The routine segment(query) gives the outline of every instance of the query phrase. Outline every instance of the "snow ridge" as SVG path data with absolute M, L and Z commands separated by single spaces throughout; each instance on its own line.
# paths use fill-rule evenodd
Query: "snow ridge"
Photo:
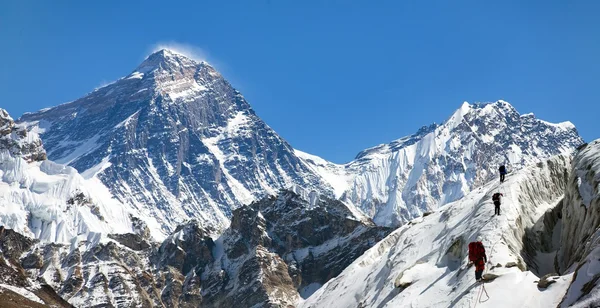
M 566 184 L 563 180 L 569 172 L 570 160 L 568 156 L 561 155 L 510 175 L 505 183 L 490 182 L 467 194 L 464 198 L 444 206 L 430 215 L 412 220 L 409 224 L 402 226 L 365 253 L 339 275 L 330 281 L 305 301 L 299 301 L 299 307 L 412 307 L 471 307 L 476 303 L 480 285 L 474 283 L 473 268 L 468 266 L 467 249 L 468 243 L 481 236 L 486 249 L 489 262 L 486 266 L 486 273 L 500 276 L 486 286 L 490 299 L 481 306 L 498 307 L 551 307 L 559 304 L 569 284 L 572 274 L 555 278 L 556 282 L 548 287 L 548 291 L 539 290 L 535 283 L 539 279 L 527 269 L 521 252 L 524 248 L 523 237 L 526 229 L 530 227 L 561 200 Z M 495 191 L 504 193 L 501 216 L 495 216 L 491 196 Z

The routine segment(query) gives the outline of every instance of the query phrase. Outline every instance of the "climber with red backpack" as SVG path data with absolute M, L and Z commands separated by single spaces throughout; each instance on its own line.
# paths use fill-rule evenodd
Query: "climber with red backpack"
M 487 258 L 484 247 L 479 236 L 476 241 L 469 243 L 468 247 L 469 251 L 469 261 L 475 265 L 475 277 L 477 282 L 481 281 L 483 272 L 485 268 L 485 263 L 487 262 Z
M 494 215 L 500 215 L 500 207 L 501 203 L 500 200 L 503 195 L 502 193 L 494 193 L 492 197 L 492 200 L 495 206 L 495 211 Z

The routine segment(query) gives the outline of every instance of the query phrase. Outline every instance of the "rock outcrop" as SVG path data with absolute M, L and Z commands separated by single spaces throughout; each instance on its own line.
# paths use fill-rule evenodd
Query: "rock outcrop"
M 0 108 L 0 150 L 6 150 L 13 156 L 21 157 L 29 162 L 36 161 L 41 161 L 46 159 L 46 153 L 42 145 L 42 141 L 39 137 L 38 132 L 38 127 L 34 125 L 30 127 L 24 124 L 16 124 L 6 110 Z

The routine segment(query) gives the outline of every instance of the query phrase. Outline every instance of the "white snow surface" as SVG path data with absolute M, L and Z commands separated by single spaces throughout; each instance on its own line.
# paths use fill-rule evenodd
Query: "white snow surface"
M 544 163 L 539 166 L 532 166 L 509 176 L 503 185 L 493 181 L 469 193 L 463 198 L 440 208 L 437 212 L 414 220 L 398 229 L 365 253 L 348 267 L 337 277 L 331 280 L 306 300 L 298 302 L 298 307 L 310 308 L 325 307 L 329 308 L 364 307 L 492 307 L 556 307 L 562 299 L 569 285 L 572 274 L 560 277 L 545 290 L 539 290 L 535 282 L 539 279 L 530 271 L 523 272 L 516 267 L 504 267 L 509 262 L 523 263 L 521 255 L 523 229 L 529 227 L 562 198 L 557 187 L 553 187 L 552 180 L 558 169 L 567 170 L 570 159 L 566 156 L 552 157 L 552 164 Z M 497 274 L 498 278 L 484 285 L 490 299 L 485 294 L 478 298 L 483 286 L 475 283 L 474 267 L 468 267 L 467 247 L 469 242 L 474 241 L 478 236 L 482 237 L 488 258 L 486 273 Z M 501 216 L 493 216 L 494 208 L 490 196 L 497 191 L 504 193 Z M 395 282 L 412 283 L 404 289 L 394 287 Z M 502 267 L 490 268 L 500 263 Z
M 308 167 L 312 169 L 315 173 L 320 175 L 323 179 L 333 187 L 335 196 L 336 198 L 340 198 L 345 191 L 348 190 L 352 181 L 352 176 L 344 170 L 345 166 L 329 162 L 317 156 L 306 153 L 299 150 L 295 149 L 295 154 L 300 158 L 307 162 Z
M 0 224 L 28 236 L 45 241 L 52 242 L 69 243 L 71 239 L 81 234 L 96 233 L 122 233 L 131 232 L 131 224 L 127 208 L 109 196 L 97 192 L 105 192 L 104 186 L 97 187 L 91 182 L 85 180 L 73 168 L 48 161 L 28 163 L 20 157 L 13 157 L 4 151 L 0 153 L 0 201 Z M 66 201 L 80 192 L 90 198 L 94 205 L 98 206 L 102 219 L 94 214 L 89 206 L 69 205 Z

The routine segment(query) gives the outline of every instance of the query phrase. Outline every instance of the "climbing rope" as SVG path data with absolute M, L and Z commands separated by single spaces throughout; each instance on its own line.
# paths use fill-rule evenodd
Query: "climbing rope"
M 485 288 L 485 283 L 483 280 L 481 283 L 481 286 L 478 292 L 475 303 L 473 307 L 474 308 L 476 307 L 478 303 L 482 303 L 487 302 L 490 298 L 490 297 L 486 289 Z M 482 297 L 485 292 L 486 297 L 488 297 L 484 300 L 481 300 Z M 485 275 L 485 274 L 487 270 L 485 268 L 483 273 L 482 276 Z
M 485 288 L 485 284 L 483 281 L 481 288 L 482 292 L 479 297 L 478 302 L 479 303 L 487 302 L 490 298 L 490 297 L 486 289 Z M 483 292 L 484 292 L 487 298 L 488 299 L 486 299 L 482 301 L 481 298 L 483 294 Z

